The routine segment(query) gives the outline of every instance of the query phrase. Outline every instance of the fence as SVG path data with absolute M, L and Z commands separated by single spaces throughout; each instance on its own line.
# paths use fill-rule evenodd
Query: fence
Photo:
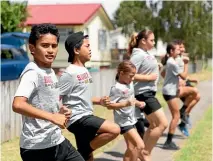
M 19 83 L 19 80 L 15 80 L 13 81 L 5 81 L 1 82 L 1 130 L 1 143 L 5 141 L 9 140 L 15 137 L 20 135 L 21 128 L 22 126 L 21 115 L 14 113 L 12 109 L 12 101 Z
M 16 90 L 18 86 L 19 80 L 16 80 L 12 81 L 7 81 L 1 82 L 1 134 L 1 142 L 3 142 L 11 139 L 15 137 L 20 135 L 22 124 L 21 119 L 21 115 L 17 114 L 12 111 L 12 101 Z M 115 80 L 116 69 L 104 69 L 97 72 L 91 72 L 91 73 L 93 80 L 93 96 L 101 96 L 108 95 L 111 87 L 114 84 Z M 196 67 L 192 64 L 189 65 L 189 73 L 191 73 L 196 72 L 201 70 L 203 65 L 202 61 L 198 61 Z

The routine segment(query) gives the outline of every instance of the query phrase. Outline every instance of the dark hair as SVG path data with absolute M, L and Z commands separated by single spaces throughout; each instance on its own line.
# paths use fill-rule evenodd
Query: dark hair
M 136 69 L 135 65 L 130 61 L 129 60 L 125 60 L 119 64 L 117 68 L 117 72 L 115 80 L 116 78 L 117 82 L 119 78 L 119 74 L 122 70 L 125 74 L 125 72 L 130 72 L 132 68 Z
M 42 23 L 44 24 L 40 24 L 34 25 L 32 26 L 30 36 L 28 42 L 29 40 L 29 44 L 31 44 L 36 45 L 36 41 L 40 38 L 41 35 L 50 33 L 51 34 L 56 36 L 57 38 L 57 42 L 59 42 L 60 35 L 59 34 L 58 30 L 54 24 L 46 23 Z
M 138 47 L 140 40 L 144 38 L 145 39 L 147 39 L 149 35 L 153 33 L 151 30 L 143 29 L 145 30 L 140 31 L 138 34 L 134 33 L 132 35 L 130 39 L 128 51 L 128 54 L 131 55 L 132 53 L 133 48 L 134 48 Z
M 83 40 L 85 39 L 89 39 L 87 38 L 90 36 L 86 35 L 84 37 L 84 39 L 83 39 L 74 46 L 72 50 L 69 51 L 69 53 L 68 62 L 73 63 L 75 54 L 74 49 L 77 48 L 75 49 L 80 49 L 83 44 Z
M 179 45 L 184 44 L 184 41 L 179 39 L 175 39 L 177 40 L 172 41 Z
M 166 49 L 167 53 L 165 56 L 165 57 L 162 58 L 161 63 L 164 65 L 166 65 L 166 63 L 168 59 L 170 54 L 171 54 L 171 50 L 175 50 L 175 46 L 178 45 L 179 45 L 177 41 L 175 41 L 177 40 L 173 41 L 168 44 Z

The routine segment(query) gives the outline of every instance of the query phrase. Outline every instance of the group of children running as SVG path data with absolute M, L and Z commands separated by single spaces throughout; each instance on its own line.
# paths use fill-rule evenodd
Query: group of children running
M 58 30 L 54 24 L 39 24 L 32 27 L 29 39 L 29 48 L 32 55 L 34 57 L 34 61 L 28 64 L 21 75 L 20 83 L 15 95 L 13 103 L 13 110 L 18 113 L 22 114 L 23 122 L 23 126 L 20 139 L 20 152 L 22 161 L 93 161 L 93 151 L 106 144 L 116 138 L 119 134 L 123 134 L 127 147 L 123 159 L 125 161 L 151 161 L 151 153 L 159 138 L 167 127 L 169 123 L 159 102 L 155 96 L 157 91 L 157 84 L 159 77 L 159 64 L 154 56 L 148 52 L 154 47 L 155 42 L 154 33 L 149 30 L 143 30 L 137 34 L 132 35 L 129 45 L 129 50 L 130 60 L 126 60 L 118 64 L 115 84 L 111 87 L 109 96 L 97 97 L 92 97 L 92 86 L 93 80 L 85 65 L 91 58 L 91 52 L 89 40 L 89 36 L 81 32 L 72 33 L 67 38 L 65 42 L 65 48 L 68 54 L 68 61 L 70 64 L 63 73 L 58 80 L 51 66 L 58 52 L 59 34 Z M 164 98 L 167 102 L 172 115 L 172 120 L 169 127 L 168 137 L 163 147 L 165 149 L 179 149 L 172 140 L 177 125 L 182 133 L 187 136 L 189 135 L 187 130 L 189 122 L 189 115 L 195 104 L 199 101 L 200 97 L 198 90 L 188 82 L 197 80 L 192 80 L 186 81 L 188 69 L 188 58 L 185 54 L 185 50 L 183 42 L 179 41 L 175 41 L 167 45 L 167 53 L 162 62 L 165 66 L 162 70 L 161 75 L 165 78 L 162 91 Z M 93 115 L 93 104 L 101 105 L 113 111 L 114 117 L 114 122 Z M 61 129 L 66 129 L 75 135 L 77 151 L 71 144 L 62 134 Z M 179 112 L 178 97 L 183 101 L 183 106 Z M 181 122 L 178 126 L 178 122 L 181 117 Z

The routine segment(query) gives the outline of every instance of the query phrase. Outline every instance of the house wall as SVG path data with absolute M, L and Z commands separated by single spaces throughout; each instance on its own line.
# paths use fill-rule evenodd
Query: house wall
M 110 48 L 110 44 L 109 29 L 106 27 L 100 14 L 96 14 L 92 20 L 85 26 L 85 30 L 87 30 L 89 37 L 92 52 L 92 56 L 91 61 L 86 64 L 86 66 L 91 67 L 103 66 L 107 65 L 106 66 L 110 65 L 110 63 L 102 62 L 99 61 L 110 61 L 111 59 Z M 102 30 L 106 31 L 106 42 L 105 49 L 101 50 L 100 51 L 99 44 L 99 31 Z
M 90 62 L 86 63 L 87 68 L 88 67 L 93 67 L 108 66 L 111 64 L 108 62 L 100 62 L 103 61 L 111 61 L 110 46 L 110 41 L 109 30 L 113 28 L 109 25 L 109 20 L 107 20 L 105 13 L 104 13 L 102 8 L 97 11 L 97 13 L 92 16 L 88 22 L 83 25 L 73 26 L 57 26 L 59 30 L 61 30 L 60 29 L 69 31 L 69 29 L 73 29 L 74 32 L 81 31 L 83 31 L 89 35 L 89 37 L 92 53 L 92 57 Z M 68 56 L 67 52 L 65 49 L 64 44 L 65 38 L 61 38 L 59 44 L 59 50 L 56 59 L 51 67 L 56 68 L 63 68 L 69 65 L 68 61 L 67 63 Z M 106 42 L 105 49 L 100 51 L 98 43 L 99 39 L 99 30 L 105 30 L 106 32 Z M 26 31 L 30 32 L 30 27 L 26 27 Z M 30 53 L 29 52 L 29 56 L 31 60 L 33 59 Z

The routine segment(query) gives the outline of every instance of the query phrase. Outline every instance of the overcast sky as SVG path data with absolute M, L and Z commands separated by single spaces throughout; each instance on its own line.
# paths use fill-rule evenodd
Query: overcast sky
M 113 18 L 113 15 L 116 10 L 119 6 L 119 5 L 122 0 L 28 0 L 28 4 L 64 4 L 81 3 L 101 3 L 111 19 Z

